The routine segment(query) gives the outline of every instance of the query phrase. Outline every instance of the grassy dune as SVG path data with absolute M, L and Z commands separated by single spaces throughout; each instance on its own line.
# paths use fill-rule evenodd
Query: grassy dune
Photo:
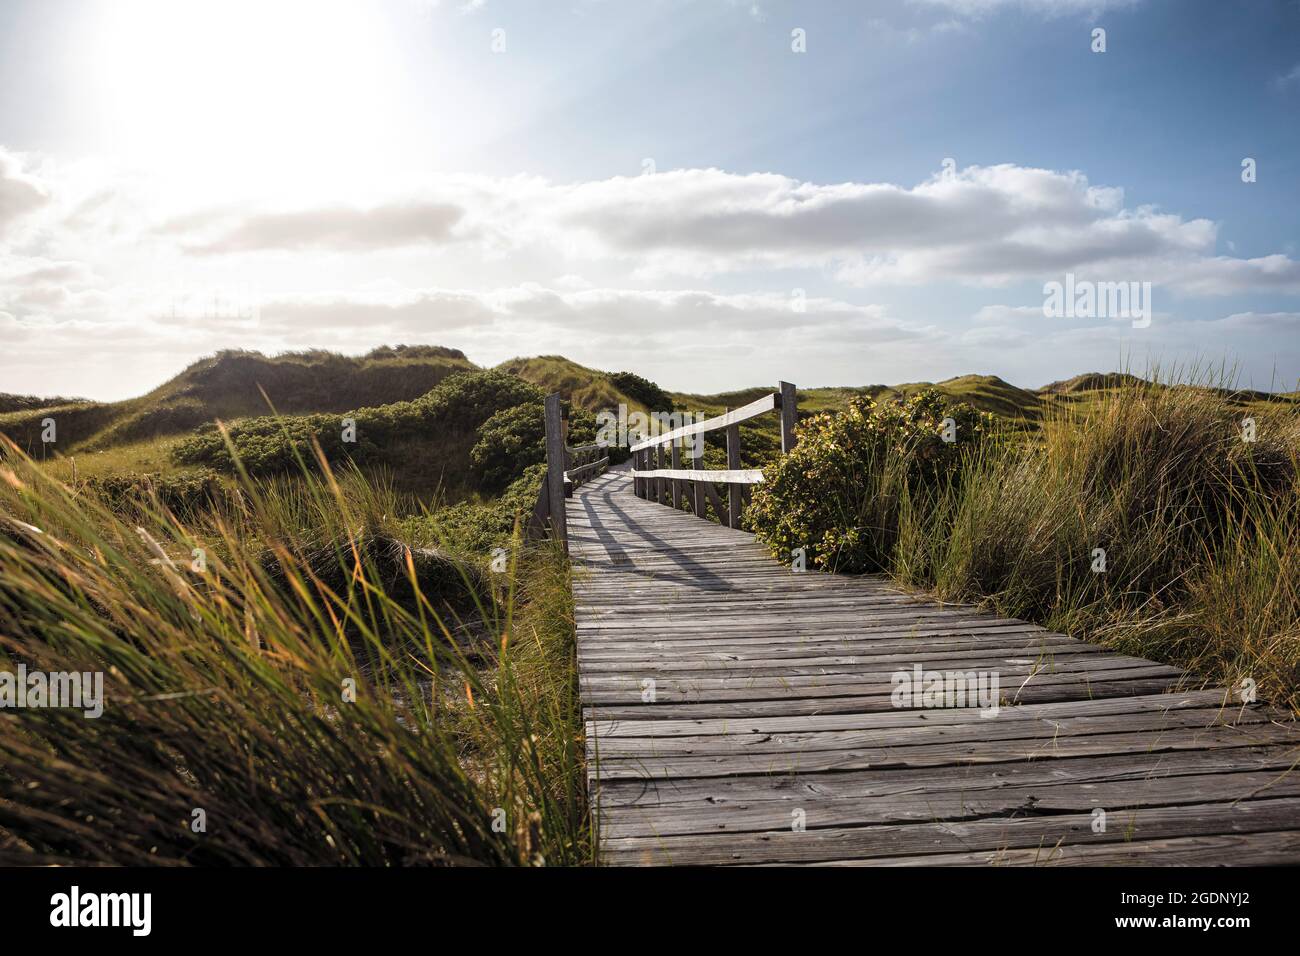
M 223 352 L 194 364 L 161 386 L 140 397 L 114 403 L 78 402 L 39 406 L 0 413 L 0 431 L 38 458 L 50 452 L 41 443 L 42 420 L 53 416 L 58 426 L 55 448 L 61 455 L 101 451 L 133 445 L 142 450 L 158 438 L 181 434 L 219 418 L 229 420 L 268 413 L 268 398 L 281 413 L 341 412 L 353 408 L 411 400 L 426 393 L 450 373 L 475 369 L 460 351 L 431 346 L 380 348 L 358 359 L 319 350 L 268 357 L 254 352 Z
M 663 409 L 651 409 L 621 389 L 612 381 L 609 373 L 585 367 L 562 356 L 539 356 L 530 358 L 515 358 L 496 366 L 497 370 L 516 376 L 537 386 L 547 393 L 558 392 L 579 407 L 592 411 L 610 408 L 617 409 L 620 403 L 627 405 L 629 409 L 646 411 Z

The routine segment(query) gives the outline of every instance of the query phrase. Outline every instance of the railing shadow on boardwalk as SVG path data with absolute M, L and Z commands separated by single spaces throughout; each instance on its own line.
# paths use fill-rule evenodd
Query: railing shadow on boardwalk
M 604 499 L 613 513 L 624 521 L 640 543 L 651 545 L 670 558 L 680 569 L 682 574 L 638 571 L 638 573 L 659 580 L 681 583 L 699 588 L 709 585 L 726 585 L 726 580 L 712 572 L 706 565 L 673 548 L 666 538 L 654 534 L 630 520 L 629 514 L 616 503 L 614 491 L 605 492 L 603 488 L 581 496 L 580 500 L 591 529 L 605 550 L 612 564 L 616 566 L 631 566 L 634 560 L 632 552 L 597 520 L 592 504 L 592 498 L 598 495 Z M 626 493 L 626 481 L 616 483 Z M 605 487 L 612 487 L 608 481 Z

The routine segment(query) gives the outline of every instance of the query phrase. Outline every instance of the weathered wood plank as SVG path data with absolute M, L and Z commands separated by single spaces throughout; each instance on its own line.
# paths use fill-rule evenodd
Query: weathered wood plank
M 996 670 L 1000 673 L 1014 673 L 1017 668 L 1036 667 L 1047 673 L 1095 663 L 1098 669 L 1122 663 L 1135 667 L 1145 663 L 1142 659 L 1108 654 L 1092 649 L 1076 651 L 1072 645 L 1066 644 L 1053 648 L 1036 647 L 1025 650 L 980 647 L 978 643 L 973 650 L 922 650 L 915 645 L 902 650 L 895 644 L 890 651 L 867 651 L 860 654 L 831 656 L 805 652 L 797 657 L 742 656 L 731 654 L 714 659 L 690 660 L 601 659 L 590 652 L 579 653 L 579 662 L 585 674 L 641 678 L 645 676 L 684 678 L 695 676 L 729 676 L 739 673 L 749 676 L 840 674 L 874 671 L 885 665 L 893 665 L 893 673 L 912 670 L 915 665 L 922 665 L 929 670 Z
M 643 780 L 601 780 L 597 792 L 601 807 L 610 810 L 626 807 L 653 808 L 679 804 L 684 810 L 712 806 L 746 806 L 770 801 L 798 805 L 810 799 L 852 799 L 864 801 L 954 790 L 971 792 L 989 789 L 1068 783 L 1138 782 L 1157 777 L 1270 770 L 1276 776 L 1296 772 L 1297 756 L 1295 748 L 1285 745 L 1104 755 L 1032 761 L 1015 761 L 919 768 L 886 767 L 857 771 L 756 776 L 681 778 L 662 788 Z
M 1220 835 L 1295 830 L 1300 816 L 1300 798 L 1279 798 L 1119 810 L 1109 815 L 1105 832 L 1094 831 L 1092 813 L 1069 814 L 844 828 L 810 828 L 799 833 L 791 829 L 746 833 L 672 835 L 608 839 L 602 843 L 602 851 L 609 863 L 703 865 L 805 862 L 914 856 L 963 848 L 966 852 L 1037 848 L 1046 850 L 1059 845 L 1098 845 L 1202 835 Z
M 598 767 L 589 768 L 589 773 L 599 773 L 600 779 L 635 779 L 664 780 L 681 777 L 815 773 L 885 767 L 921 767 L 1135 753 L 1158 753 L 1163 751 L 1266 745 L 1294 740 L 1294 730 L 1270 724 L 1231 727 L 1177 728 L 1137 732 L 1037 738 L 886 745 L 840 750 L 761 754 L 731 753 L 721 755 L 608 757 L 601 748 Z
M 656 678 L 657 702 L 736 701 L 854 695 L 859 696 L 883 695 L 887 697 L 893 693 L 892 671 L 872 671 L 859 674 L 818 674 L 814 675 L 701 677 L 688 679 Z M 1136 666 L 1118 664 L 1099 674 L 1094 671 L 1077 672 L 1061 670 L 1049 673 L 1027 667 L 1011 672 L 1024 681 L 1009 681 L 1004 694 L 1008 703 L 1014 702 L 1016 693 L 1032 680 L 1038 686 L 1087 681 L 1091 679 L 1158 678 L 1177 679 L 1182 673 L 1165 665 L 1151 664 Z M 640 699 L 643 681 L 649 676 L 610 677 L 582 675 L 580 679 L 580 689 L 584 701 L 594 705 Z M 1095 667 L 1106 667 L 1104 660 Z
M 997 816 L 1038 815 L 1086 812 L 1098 807 L 1109 813 L 1132 808 L 1284 797 L 1300 797 L 1300 772 L 1282 773 L 1265 770 L 1102 782 L 997 788 L 973 791 L 936 791 L 877 799 L 808 797 L 793 807 L 786 803 L 760 802 L 749 804 L 713 805 L 687 810 L 679 806 L 603 808 L 601 840 L 700 833 L 728 833 L 788 830 L 795 810 L 802 811 L 802 822 L 809 827 L 830 827 L 978 819 Z
M 1052 738 L 1113 733 L 1157 732 L 1179 728 L 1206 728 L 1265 723 L 1269 717 L 1255 710 L 1238 715 L 1216 709 L 1149 714 L 1126 714 L 1031 720 L 989 718 L 979 722 L 927 725 L 919 721 L 912 726 L 871 729 L 862 728 L 806 731 L 736 733 L 727 735 L 619 737 L 602 739 L 597 747 L 600 760 L 656 757 L 781 754 L 907 745 Z M 597 742 L 588 740 L 589 757 L 596 758 Z
M 696 718 L 743 718 L 786 715 L 806 715 L 877 712 L 894 710 L 887 694 L 868 695 L 822 696 L 710 701 L 689 703 L 621 704 L 586 705 L 585 719 L 657 719 L 676 720 Z M 1015 701 L 1021 704 L 1102 699 L 1122 695 L 1142 695 L 1175 692 L 1182 689 L 1168 678 L 1125 678 L 1115 680 L 1029 685 L 1017 691 Z
M 629 720 L 588 722 L 587 735 L 601 739 L 646 736 L 662 738 L 677 736 L 884 728 L 968 723 L 979 718 L 967 709 L 920 710 L 892 709 L 882 713 L 840 714 L 813 716 L 750 718 L 741 721 L 697 719 L 674 721 L 643 721 Z M 1005 708 L 998 718 L 1003 721 L 1022 720 L 1049 720 L 1070 717 L 1173 712 L 1190 709 L 1217 709 L 1230 717 L 1264 707 L 1256 704 L 1240 707 L 1225 703 L 1222 692 L 1217 690 L 1198 690 L 1184 693 L 1025 705 Z
M 1293 865 L 1300 856 L 1300 831 L 1288 831 L 1172 838 L 1156 840 L 1132 840 L 1121 843 L 1088 845 L 1074 844 L 1023 849 L 1008 849 L 971 853 L 955 853 L 867 860 L 828 861 L 817 865 L 836 866 L 964 866 L 987 865 L 1058 866 L 1268 866 Z

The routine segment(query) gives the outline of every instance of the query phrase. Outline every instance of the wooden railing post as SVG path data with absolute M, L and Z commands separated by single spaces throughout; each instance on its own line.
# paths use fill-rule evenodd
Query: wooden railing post
M 549 503 L 549 518 L 552 531 L 559 539 L 567 554 L 567 526 L 565 510 L 565 477 L 567 451 L 565 446 L 560 394 L 552 393 L 546 397 L 544 409 L 545 435 L 547 470 L 547 487 Z
M 633 488 L 635 496 L 642 497 L 642 492 L 641 487 L 643 480 L 637 477 L 640 467 L 641 456 L 639 452 L 631 452 L 631 467 L 633 474 Z
M 691 482 L 693 493 L 693 510 L 697 517 L 705 517 L 705 498 L 704 481 L 696 480 Z M 702 454 L 704 443 L 703 432 L 692 436 L 693 449 L 692 460 L 692 468 L 696 470 L 703 470 L 703 458 Z
M 727 426 L 725 430 L 726 438 L 727 466 L 728 470 L 737 470 L 741 468 L 741 441 L 738 423 Z M 741 485 L 733 483 L 728 485 L 729 500 L 728 513 L 730 528 L 740 528 L 740 522 L 743 498 Z
M 682 482 L 674 477 L 671 481 L 671 507 L 678 510 L 681 506 L 681 494 Z M 680 439 L 675 439 L 670 443 L 671 453 L 671 468 L 680 470 L 681 464 Z
M 668 479 L 654 479 L 654 497 L 655 505 L 663 505 L 663 499 L 668 497 Z M 655 445 L 650 451 L 650 462 L 652 468 L 668 468 L 667 464 L 663 464 L 663 445 Z
M 781 432 L 781 447 L 783 453 L 789 453 L 795 447 L 795 427 L 797 423 L 797 405 L 796 388 L 793 384 L 782 381 L 778 383 L 781 400 L 780 412 Z

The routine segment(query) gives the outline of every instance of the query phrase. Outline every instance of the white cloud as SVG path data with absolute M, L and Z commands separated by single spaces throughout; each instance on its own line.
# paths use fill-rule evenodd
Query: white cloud
M 0 238 L 4 237 L 18 220 L 45 205 L 51 200 L 46 187 L 40 180 L 25 171 L 19 157 L 0 147 Z
M 1213 322 L 1223 329 L 1256 332 L 1285 334 L 1292 337 L 1300 332 L 1300 312 L 1274 312 L 1268 313 L 1243 312 L 1232 314 Z
M 353 252 L 413 245 L 446 243 L 461 238 L 456 229 L 464 211 L 454 205 L 420 200 L 401 200 L 370 208 L 360 208 L 336 204 L 300 210 L 255 213 L 234 220 L 220 211 L 205 211 L 164 223 L 160 230 L 165 233 L 205 232 L 204 238 L 186 244 L 186 251 L 199 254 L 213 254 L 256 251 L 318 249 Z
M 91 272 L 84 263 L 73 261 L 57 261 L 39 257 L 28 259 L 13 257 L 6 262 L 0 258 L 0 283 L 13 287 L 26 287 L 48 283 L 58 283 L 81 282 L 91 278 Z
M 985 306 L 978 310 L 972 318 L 974 322 L 981 324 L 995 324 L 1026 320 L 1042 319 L 1044 315 L 1042 306 L 1012 306 L 1001 304 L 996 304 Z
M 562 289 L 526 283 L 481 292 L 441 289 L 410 290 L 364 295 L 340 293 L 271 299 L 260 306 L 262 332 L 297 333 L 329 328 L 365 329 L 369 338 L 421 332 L 434 338 L 445 332 L 525 323 L 535 328 L 547 327 L 563 334 L 609 331 L 619 334 L 650 328 L 658 332 L 688 335 L 703 330 L 741 329 L 759 332 L 797 327 L 805 331 L 820 328 L 870 335 L 881 341 L 920 338 L 932 334 L 928 328 L 909 326 L 890 318 L 880 305 L 859 305 L 821 297 L 806 298 L 798 304 L 790 295 L 775 293 L 720 294 L 702 290 L 635 290 L 610 288 Z
M 557 185 L 535 177 L 443 179 L 369 208 L 326 205 L 271 212 L 237 207 L 171 218 L 162 228 L 193 252 L 224 253 L 277 250 L 365 250 L 462 245 L 479 258 L 536 254 L 560 268 L 604 261 L 629 270 L 632 279 L 648 281 L 668 276 L 702 277 L 757 269 L 818 269 L 847 284 L 957 282 L 989 286 L 1089 270 L 1098 279 L 1171 283 L 1205 295 L 1265 287 L 1300 292 L 1300 263 L 1280 254 L 1247 260 L 1215 255 L 1217 224 L 1205 219 L 1189 219 L 1148 206 L 1126 207 L 1123 189 L 1091 184 L 1083 174 L 1002 164 L 934 176 L 912 187 L 886 183 L 814 184 L 771 173 L 735 174 L 715 169 L 691 169 Z
M 1003 165 L 967 168 L 949 177 L 936 176 L 912 188 L 886 183 L 809 184 L 774 174 L 735 175 L 716 170 L 691 170 L 549 188 L 549 216 L 570 231 L 570 241 L 587 254 L 636 258 L 640 277 L 668 274 L 705 275 L 756 268 L 824 268 L 846 283 L 958 281 L 989 285 L 1086 269 L 1146 281 L 1198 281 L 1202 291 L 1226 291 L 1254 283 L 1267 265 L 1278 284 L 1300 288 L 1291 260 L 1271 264 L 1228 259 L 1208 277 L 1197 277 L 1195 267 L 1214 252 L 1216 225 L 1205 219 L 1186 219 L 1145 206 L 1125 208 L 1122 189 L 1091 185 L 1083 174 Z
M 888 376 L 854 369 L 863 361 L 897 371 L 893 379 L 993 369 L 1015 361 L 1037 369 L 1053 355 L 1091 364 L 1127 337 L 1146 343 L 1221 346 L 1233 325 L 1184 321 L 1180 343 L 1165 313 L 1140 337 L 1122 321 L 1045 321 L 1034 289 L 1069 272 L 1093 281 L 1151 281 L 1161 305 L 1176 295 L 1300 294 L 1300 262 L 1281 252 L 1249 259 L 1219 254 L 1216 223 L 1127 202 L 1123 189 L 1091 183 L 1083 173 L 1000 165 L 933 175 L 914 185 L 860 182 L 817 184 L 773 173 L 738 174 L 706 168 L 560 184 L 537 177 L 434 176 L 338 190 L 352 202 L 328 201 L 310 187 L 274 200 L 216 194 L 183 203 L 130 177 L 45 164 L 39 168 L 41 201 L 22 220 L 23 251 L 0 252 L 0 330 L 11 345 L 0 372 L 30 382 L 26 389 L 123 395 L 140 376 L 109 360 L 85 383 L 67 371 L 70 347 L 111 356 L 136 355 L 163 379 L 173 365 L 224 347 L 367 349 L 387 340 L 457 345 L 479 361 L 557 350 L 600 367 L 619 365 L 701 388 L 800 374 L 807 380 L 859 382 Z M 946 285 L 1018 287 L 1020 304 L 984 306 L 964 324 L 944 302 Z M 1293 325 L 1262 309 L 1256 322 L 1260 347 L 1275 351 Z M 787 290 L 795 285 L 813 290 L 801 313 Z M 857 304 L 849 287 L 867 287 L 873 304 Z M 10 162 L 5 181 L 33 180 Z
M 1193 259 L 1172 264 L 1170 277 L 1184 291 L 1190 294 L 1221 294 L 1235 292 L 1266 292 L 1294 294 L 1300 291 L 1300 262 L 1280 254 L 1244 259 L 1221 256 Z
M 1040 338 L 1028 329 L 1002 325 L 992 325 L 967 330 L 962 336 L 962 341 L 968 345 L 996 347 L 1020 347 Z

